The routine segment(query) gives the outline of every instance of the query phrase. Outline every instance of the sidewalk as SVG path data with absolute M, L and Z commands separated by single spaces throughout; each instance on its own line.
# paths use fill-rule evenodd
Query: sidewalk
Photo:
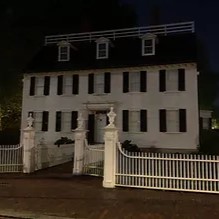
M 72 176 L 67 170 L 65 165 L 65 172 L 56 172 L 58 169 L 52 169 L 25 176 L 15 174 L 6 176 L 0 175 L 0 215 L 9 216 L 13 216 L 19 218 L 41 218 L 45 219 L 65 217 L 72 218 L 112 219 L 120 219 L 124 218 L 131 219 L 143 219 L 180 218 L 180 219 L 187 218 L 208 218 L 210 219 L 219 218 L 219 195 L 192 193 L 169 192 L 141 189 L 120 188 L 112 189 L 106 189 L 102 187 L 102 178 L 83 176 Z

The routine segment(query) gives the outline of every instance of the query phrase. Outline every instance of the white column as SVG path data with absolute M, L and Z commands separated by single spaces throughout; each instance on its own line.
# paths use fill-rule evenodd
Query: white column
M 32 115 L 30 115 L 27 120 L 28 125 L 27 126 L 23 131 L 23 172 L 26 173 L 30 173 L 35 171 L 35 153 L 34 149 L 35 143 L 35 131 L 33 127 L 32 128 L 34 119 L 33 120 Z
M 83 172 L 84 157 L 85 147 L 84 149 L 85 145 L 86 133 L 87 132 L 85 129 L 85 121 L 82 115 L 82 113 L 80 113 L 78 119 L 77 118 L 78 124 L 78 128 L 74 130 L 75 134 L 75 141 L 74 158 L 73 175 L 81 175 Z
M 114 120 L 116 115 L 113 111 L 113 109 L 111 106 L 111 111 L 107 115 L 109 118 L 109 126 L 108 124 L 105 128 L 105 133 L 104 138 L 105 142 L 104 159 L 104 174 L 103 187 L 108 188 L 114 188 L 115 186 L 115 178 L 116 158 L 116 147 L 118 140 L 118 131 L 114 124 Z

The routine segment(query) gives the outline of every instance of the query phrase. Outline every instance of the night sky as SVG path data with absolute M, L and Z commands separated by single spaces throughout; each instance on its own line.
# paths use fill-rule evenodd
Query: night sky
M 155 5 L 159 6 L 161 14 L 160 18 L 162 24 L 166 23 L 170 23 L 188 21 L 195 21 L 196 32 L 201 40 L 205 43 L 208 53 L 209 61 L 212 69 L 218 73 L 219 73 L 219 1 L 215 0 L 154 0 L 120 0 L 125 3 L 131 4 L 135 7 L 138 14 L 138 21 L 140 26 L 146 25 L 149 19 L 150 9 Z

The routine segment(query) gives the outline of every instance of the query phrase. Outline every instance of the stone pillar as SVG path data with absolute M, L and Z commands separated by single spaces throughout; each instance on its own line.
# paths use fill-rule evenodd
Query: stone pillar
M 77 118 L 78 124 L 78 125 L 77 129 L 74 130 L 75 134 L 75 141 L 74 158 L 73 175 L 81 175 L 83 171 L 84 155 L 85 148 L 84 150 L 85 145 L 86 133 L 87 132 L 85 129 L 85 121 L 82 115 L 82 113 L 80 113 L 78 119 Z
M 103 187 L 108 188 L 114 188 L 115 186 L 115 178 L 116 158 L 116 147 L 118 140 L 118 131 L 114 124 L 114 120 L 116 115 L 113 111 L 113 107 L 111 107 L 110 113 L 106 114 L 109 118 L 109 123 L 105 128 L 105 136 L 104 134 L 105 147 L 104 154 L 105 152 L 104 161 L 104 174 Z
M 33 127 L 33 123 L 34 119 L 33 120 L 32 114 L 30 114 L 27 120 L 27 126 L 23 131 L 23 172 L 26 173 L 30 173 L 35 171 L 35 155 L 34 151 L 35 147 L 35 131 Z

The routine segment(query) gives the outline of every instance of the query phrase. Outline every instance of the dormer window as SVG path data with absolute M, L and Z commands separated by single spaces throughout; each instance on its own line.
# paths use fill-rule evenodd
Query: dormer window
M 106 59 L 108 58 L 109 48 L 109 40 L 106 38 L 102 37 L 97 40 L 96 41 L 97 44 L 96 49 L 96 58 L 99 59 Z
M 69 61 L 70 59 L 70 43 L 63 41 L 59 43 L 58 46 L 58 61 L 62 62 L 63 61 Z
M 143 36 L 142 39 L 142 56 L 146 56 L 155 55 L 155 45 L 156 35 L 152 34 L 147 34 Z

